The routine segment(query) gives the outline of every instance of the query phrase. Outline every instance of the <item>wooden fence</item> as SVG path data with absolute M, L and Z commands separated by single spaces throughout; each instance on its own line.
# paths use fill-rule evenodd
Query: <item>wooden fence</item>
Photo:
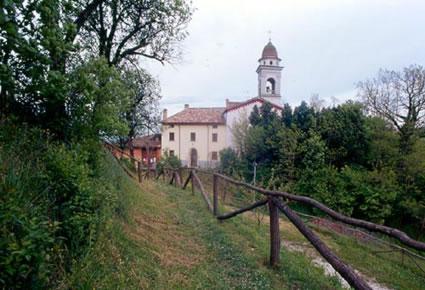
M 292 210 L 288 205 L 288 201 L 296 201 L 317 208 L 336 220 L 344 223 L 371 231 L 378 232 L 397 239 L 403 244 L 420 251 L 425 251 L 425 243 L 412 239 L 405 233 L 397 229 L 346 216 L 335 211 L 327 207 L 323 204 L 309 197 L 296 195 L 285 192 L 274 191 L 268 190 L 235 180 L 227 176 L 220 174 L 192 168 L 181 168 L 177 169 L 169 168 L 164 168 L 160 171 L 151 170 L 144 168 L 138 162 L 137 173 L 139 182 L 151 177 L 157 180 L 161 178 L 165 181 L 185 190 L 191 182 L 192 193 L 198 190 L 205 201 L 209 211 L 220 221 L 227 220 L 245 212 L 250 211 L 256 208 L 267 205 L 269 214 L 270 240 L 270 265 L 274 266 L 278 264 L 280 259 L 280 239 L 279 212 L 282 212 L 288 219 L 315 248 L 320 254 L 350 285 L 356 289 L 371 289 L 371 287 L 355 272 L 353 268 L 342 261 L 304 222 L 297 213 Z M 221 181 L 245 188 L 260 194 L 262 198 L 250 204 L 227 213 L 221 214 L 219 211 L 219 182 Z M 212 182 L 212 202 L 211 196 L 207 191 L 204 184 L 199 177 L 199 174 L 207 175 Z M 211 187 L 211 181 L 207 183 Z M 134 177 L 130 172 L 125 171 Z

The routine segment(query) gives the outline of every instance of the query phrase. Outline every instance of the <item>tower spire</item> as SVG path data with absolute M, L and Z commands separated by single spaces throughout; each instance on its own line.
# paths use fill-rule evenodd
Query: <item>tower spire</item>
M 257 69 L 258 77 L 258 85 L 259 97 L 269 101 L 276 104 L 281 105 L 281 72 L 283 68 L 280 64 L 281 59 L 278 56 L 277 51 L 275 47 L 271 42 L 271 36 L 269 41 L 264 48 L 262 52 L 261 58 L 259 60 L 259 65 Z
M 273 31 L 269 30 L 267 32 L 269 36 L 269 42 L 271 42 L 271 36 L 272 32 Z

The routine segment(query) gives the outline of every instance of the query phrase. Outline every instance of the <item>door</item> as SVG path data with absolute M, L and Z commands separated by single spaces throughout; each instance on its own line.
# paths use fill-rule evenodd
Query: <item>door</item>
M 191 159 L 190 166 L 193 167 L 197 167 L 197 158 L 198 158 L 197 154 L 197 150 L 194 148 L 191 149 L 191 155 L 190 153 Z

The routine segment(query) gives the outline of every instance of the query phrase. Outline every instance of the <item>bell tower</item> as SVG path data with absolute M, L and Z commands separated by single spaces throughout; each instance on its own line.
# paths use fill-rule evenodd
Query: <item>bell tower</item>
M 259 60 L 259 65 L 256 71 L 258 75 L 258 95 L 266 100 L 278 105 L 282 105 L 281 100 L 281 96 L 280 92 L 281 88 L 281 72 L 283 68 L 280 64 L 281 59 L 278 56 L 275 46 L 271 43 L 271 39 L 263 49 L 261 58 Z

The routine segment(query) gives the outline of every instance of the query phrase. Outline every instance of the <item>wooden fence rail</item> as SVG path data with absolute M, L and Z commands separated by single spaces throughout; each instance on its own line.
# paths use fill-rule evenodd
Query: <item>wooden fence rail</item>
M 376 232 L 380 232 L 397 239 L 402 243 L 415 249 L 425 251 L 425 243 L 412 239 L 405 233 L 397 229 L 354 218 L 348 217 L 333 210 L 321 203 L 309 197 L 282 192 L 268 190 L 261 188 L 239 181 L 237 181 L 231 178 L 221 174 L 216 173 L 214 174 L 225 180 L 236 185 L 243 186 L 268 196 L 276 196 L 283 197 L 289 200 L 300 202 L 316 208 L 324 212 L 334 219 L 344 223 Z
M 223 215 L 217 215 L 217 219 L 219 220 L 223 220 L 228 219 L 245 212 L 248 211 L 252 210 L 256 208 L 264 205 L 268 203 L 268 199 L 264 199 L 256 202 L 248 206 L 234 211 Z
M 192 178 L 195 182 L 196 185 L 199 189 L 204 199 L 207 204 L 209 210 L 214 213 L 214 209 L 212 204 L 204 187 L 197 174 L 195 170 L 192 170 L 191 174 Z
M 286 205 L 282 204 L 280 200 L 281 196 L 274 194 L 264 193 L 261 188 L 252 187 L 245 183 L 236 181 L 223 175 L 217 173 L 213 174 L 213 204 L 212 204 L 204 187 L 195 170 L 191 169 L 188 177 L 182 186 L 178 181 L 174 183 L 179 187 L 185 189 L 190 180 L 196 185 L 204 199 L 209 209 L 218 220 L 225 220 L 242 213 L 267 204 L 269 209 L 269 214 L 270 220 L 269 224 L 270 232 L 270 265 L 275 266 L 279 264 L 280 260 L 280 249 L 281 243 L 280 236 L 279 211 L 282 211 L 297 228 L 318 251 L 351 286 L 357 289 L 366 290 L 371 290 L 370 286 L 358 275 L 354 271 L 350 266 L 346 264 L 327 247 L 304 223 L 301 218 Z M 248 206 L 223 215 L 218 215 L 218 183 L 220 178 L 257 191 L 268 197 L 267 198 L 256 202 Z M 174 179 L 179 178 L 178 170 L 174 170 L 170 183 L 171 185 Z
M 352 286 L 356 289 L 372 289 L 350 266 L 346 264 L 323 243 L 317 235 L 309 228 L 305 224 L 301 219 L 295 212 L 291 210 L 287 204 L 283 204 L 281 201 L 276 198 L 272 198 L 274 203 L 277 208 L 285 214 L 288 218 L 303 235 L 316 249 L 326 261 L 330 263 L 337 272 Z
M 301 233 L 316 249 L 326 261 L 330 263 L 337 272 L 353 287 L 357 289 L 372 289 L 350 266 L 346 264 L 323 243 L 319 238 L 287 204 L 281 200 L 287 200 L 300 202 L 321 210 L 336 220 L 350 225 L 385 234 L 391 237 L 398 239 L 402 243 L 418 250 L 425 250 L 425 243 L 414 240 L 405 233 L 400 230 L 345 216 L 327 207 L 323 204 L 309 197 L 296 195 L 285 192 L 274 191 L 268 190 L 235 180 L 222 174 L 202 171 L 202 173 L 212 174 L 213 179 L 212 190 L 213 203 L 197 173 L 197 169 L 191 168 L 178 169 L 168 168 L 164 168 L 152 175 L 158 180 L 162 175 L 164 180 L 170 178 L 169 183 L 185 190 L 191 181 L 192 193 L 196 189 L 198 189 L 206 203 L 209 210 L 217 219 L 221 221 L 232 218 L 244 212 L 252 210 L 261 206 L 268 205 L 270 221 L 269 225 L 270 229 L 270 265 L 274 266 L 278 264 L 280 259 L 280 248 L 281 244 L 280 239 L 279 212 L 282 212 L 294 225 Z M 225 214 L 219 214 L 219 181 L 220 179 L 230 183 L 260 193 L 266 197 L 247 206 Z M 139 182 L 142 182 L 141 171 L 146 170 L 145 178 L 149 178 L 151 170 L 141 168 L 138 162 L 138 174 Z M 188 170 L 188 175 L 183 184 L 183 171 Z

